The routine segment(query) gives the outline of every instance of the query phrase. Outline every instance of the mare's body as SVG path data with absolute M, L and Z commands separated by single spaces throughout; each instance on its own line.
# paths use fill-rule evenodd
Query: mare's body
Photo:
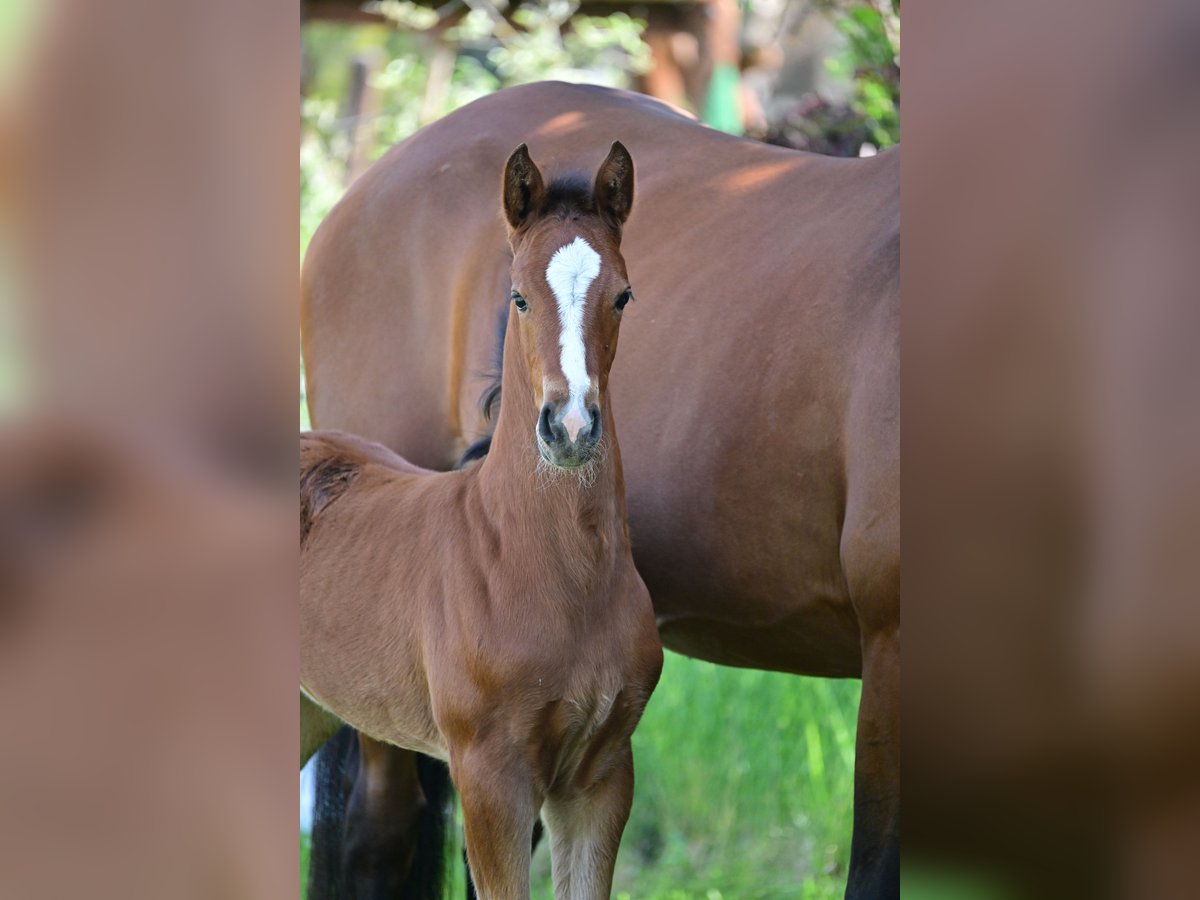
M 718 663 L 864 680 L 858 735 L 854 836 L 848 895 L 896 896 L 899 889 L 899 156 L 895 150 L 867 160 L 836 161 L 721 135 L 646 97 L 594 88 L 539 83 L 494 94 L 435 123 L 393 149 L 354 185 L 313 238 L 304 269 L 302 321 L 312 421 L 372 436 L 425 466 L 448 469 L 469 444 L 489 429 L 477 405 L 494 364 L 496 322 L 510 289 L 503 221 L 474 196 L 513 144 L 526 139 L 539 158 L 574 162 L 596 159 L 595 135 L 618 135 L 639 161 L 638 213 L 627 226 L 625 259 L 639 296 L 610 389 L 621 412 L 631 533 L 638 568 L 650 590 L 664 644 L 681 652 Z

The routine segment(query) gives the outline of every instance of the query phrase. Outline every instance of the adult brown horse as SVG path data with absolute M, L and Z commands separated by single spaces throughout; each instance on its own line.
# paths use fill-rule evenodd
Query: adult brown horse
M 478 202 L 512 146 L 524 141 L 552 170 L 566 162 L 597 164 L 596 136 L 619 136 L 639 162 L 639 210 L 627 229 L 626 265 L 639 294 L 611 389 L 622 416 L 630 526 L 636 563 L 651 593 L 664 643 L 679 652 L 720 663 L 813 675 L 864 679 L 857 738 L 854 823 L 847 897 L 899 896 L 900 694 L 899 583 L 899 150 L 863 160 L 838 160 L 776 148 L 714 132 L 663 104 L 627 92 L 543 82 L 490 95 L 431 125 L 394 148 L 355 183 L 312 239 L 302 278 L 302 337 L 313 423 L 371 436 L 427 467 L 450 468 L 466 447 L 489 430 L 478 404 L 494 355 L 496 322 L 510 292 L 504 225 L 490 204 Z
M 540 813 L 550 828 L 556 898 L 563 900 L 602 900 L 609 897 L 617 851 L 633 798 L 632 734 L 660 674 L 663 654 L 648 592 L 634 566 L 629 542 L 623 474 L 608 386 L 620 325 L 632 293 L 619 246 L 633 199 L 634 167 L 626 148 L 615 142 L 592 182 L 545 181 L 522 144 L 504 169 L 503 205 L 512 252 L 512 303 L 507 322 L 500 414 L 490 452 L 481 464 L 458 472 L 424 471 L 372 441 L 331 431 L 300 436 L 300 671 L 303 717 L 311 725 L 334 715 L 376 738 L 447 760 L 461 797 L 472 874 L 487 900 L 529 900 L 530 840 Z M 318 728 L 309 727 L 310 748 L 315 749 Z

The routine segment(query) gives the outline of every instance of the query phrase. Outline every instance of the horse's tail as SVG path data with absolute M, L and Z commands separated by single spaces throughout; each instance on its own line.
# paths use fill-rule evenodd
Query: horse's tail
M 357 732 L 345 725 L 317 753 L 313 823 L 311 832 L 307 896 L 310 900 L 336 900 L 366 889 L 371 896 L 386 894 L 390 900 L 442 900 L 444 889 L 448 830 L 452 823 L 453 790 L 447 765 L 438 760 L 415 753 L 418 777 L 425 800 L 415 822 L 415 847 L 405 842 L 412 840 L 412 832 L 371 829 L 370 822 L 348 822 L 348 800 L 360 770 L 360 746 Z M 347 856 L 348 828 L 369 829 L 371 838 L 369 858 Z M 397 871 L 400 861 L 408 858 L 411 850 L 412 863 L 407 872 Z
M 439 900 L 443 897 L 446 872 L 446 853 L 449 830 L 453 824 L 452 810 L 454 794 L 448 766 L 439 760 L 417 753 L 417 771 L 425 801 L 417 822 L 417 840 L 413 863 L 401 895 L 402 900 Z
M 347 802 L 351 786 L 358 767 L 358 741 L 356 733 L 348 726 L 342 726 L 316 754 L 314 803 L 310 845 L 307 896 L 310 900 L 333 900 L 344 893 L 342 889 L 344 870 L 343 843 Z

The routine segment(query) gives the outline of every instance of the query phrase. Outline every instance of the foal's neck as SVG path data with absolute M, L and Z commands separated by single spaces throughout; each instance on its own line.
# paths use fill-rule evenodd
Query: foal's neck
M 626 513 L 622 468 L 610 402 L 602 402 L 602 438 L 594 459 L 576 471 L 556 468 L 541 460 L 535 436 L 538 410 L 510 322 L 503 363 L 499 415 L 489 451 L 479 467 L 478 475 L 485 506 L 494 519 L 519 527 L 531 540 L 562 544 L 580 543 L 592 548 L 598 565 L 606 554 L 616 560 L 627 550 Z

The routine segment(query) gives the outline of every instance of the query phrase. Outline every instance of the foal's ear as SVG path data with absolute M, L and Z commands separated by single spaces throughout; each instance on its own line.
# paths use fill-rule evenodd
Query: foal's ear
M 632 208 L 634 192 L 634 170 L 632 158 L 624 146 L 618 141 L 613 143 L 608 155 L 598 170 L 594 190 L 598 210 L 619 228 L 627 219 Z
M 510 156 L 505 167 L 502 191 L 502 203 L 505 216 L 510 227 L 515 230 L 527 222 L 530 217 L 540 209 L 546 194 L 543 177 L 529 155 L 527 147 L 523 142 Z

